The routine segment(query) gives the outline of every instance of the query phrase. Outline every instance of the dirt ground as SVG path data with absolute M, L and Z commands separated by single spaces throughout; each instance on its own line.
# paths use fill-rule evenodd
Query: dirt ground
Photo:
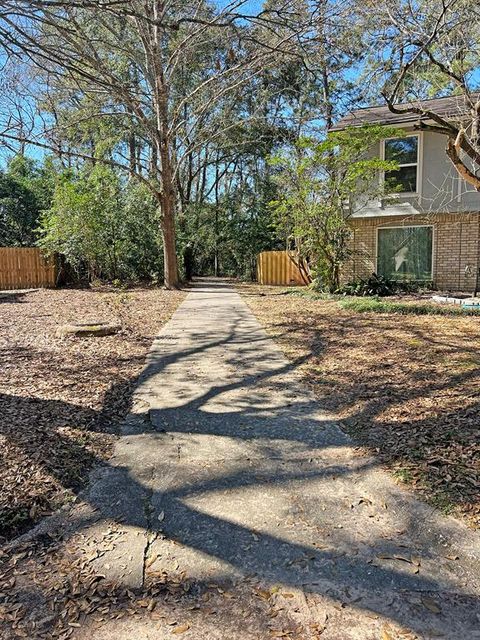
M 46 290 L 0 293 L 0 436 L 1 444 L 0 487 L 0 542 L 25 531 L 44 516 L 60 506 L 74 500 L 78 491 L 86 482 L 90 468 L 107 457 L 115 435 L 115 424 L 127 411 L 136 377 L 142 368 L 146 354 L 159 328 L 171 315 L 183 297 L 183 293 L 153 289 L 105 290 L 82 289 Z M 118 334 L 104 337 L 59 337 L 56 332 L 60 325 L 70 322 L 87 322 L 91 321 L 121 322 L 122 329 Z
M 444 512 L 462 517 L 472 526 L 480 526 L 480 318 L 360 313 L 342 309 L 336 300 L 316 300 L 288 295 L 279 287 L 243 285 L 238 288 L 255 314 L 291 360 L 295 361 L 324 407 L 330 410 L 360 445 L 374 452 L 399 480 L 409 485 Z
M 437 530 L 431 525 L 438 518 L 417 501 L 412 501 L 421 507 L 421 513 L 398 510 L 382 499 L 375 502 L 368 498 L 371 493 L 355 481 L 355 489 L 360 497 L 353 503 L 349 493 L 347 502 L 343 494 L 344 480 L 340 483 L 340 493 L 333 491 L 333 502 L 346 520 L 339 524 L 332 516 L 334 509 L 327 509 L 328 502 L 319 509 L 318 492 L 313 497 L 294 483 L 293 490 L 301 492 L 305 502 L 293 502 L 293 509 L 281 510 L 280 522 L 287 529 L 275 525 L 275 534 L 266 536 L 262 524 L 238 527 L 238 517 L 245 509 L 244 504 L 232 501 L 212 489 L 216 485 L 205 481 L 205 464 L 199 459 L 205 494 L 221 501 L 220 518 L 209 514 L 220 513 L 205 508 L 205 502 L 200 502 L 198 510 L 185 496 L 202 490 L 202 482 L 186 482 L 187 495 L 180 492 L 174 517 L 170 518 L 172 511 L 165 502 L 165 494 L 177 490 L 170 483 L 170 475 L 135 473 L 135 469 L 145 471 L 143 459 L 132 450 L 128 476 L 123 475 L 122 469 L 126 459 L 120 456 L 120 475 L 126 479 L 127 485 L 111 481 L 111 486 L 123 496 L 131 495 L 129 500 L 110 500 L 108 490 L 103 504 L 113 508 L 112 514 L 103 508 L 98 509 L 99 486 L 90 493 L 96 500 L 78 500 L 74 509 L 59 512 L 52 519 L 46 519 L 34 533 L 18 538 L 0 549 L 0 632 L 1 639 L 27 638 L 33 640 L 66 640 L 70 638 L 167 638 L 172 637 L 201 638 L 251 637 L 260 640 L 267 638 L 288 638 L 302 640 L 321 638 L 332 640 L 351 638 L 382 638 L 386 640 L 448 638 L 453 640 L 476 635 L 453 632 L 443 633 L 445 628 L 452 629 L 456 621 L 466 622 L 475 629 L 479 600 L 472 594 L 476 584 L 475 564 L 471 569 L 471 556 L 451 545 L 459 524 L 440 518 L 448 535 L 441 537 L 445 544 L 437 544 Z M 474 411 L 477 379 L 465 363 L 475 359 L 478 352 L 478 329 L 474 318 L 461 319 L 461 326 L 458 318 L 406 317 L 360 314 L 340 309 L 336 302 L 312 301 L 281 295 L 281 290 L 253 287 L 241 287 L 245 298 L 297 367 L 301 370 L 321 400 L 317 405 L 321 412 L 324 405 L 341 417 L 342 424 L 400 474 L 400 478 L 407 479 L 406 471 L 410 468 L 411 482 L 424 491 L 435 485 L 433 473 L 427 474 L 428 464 L 435 468 L 435 457 L 443 461 L 438 478 L 444 478 L 444 467 L 448 469 L 453 482 L 442 481 L 447 487 L 464 486 L 464 502 L 457 500 L 458 509 L 473 523 L 476 515 L 473 491 L 467 496 L 469 478 L 475 478 L 475 437 L 476 419 Z M 112 338 L 90 341 L 70 338 L 53 347 L 57 339 L 53 337 L 57 323 L 53 318 L 46 335 L 42 394 L 59 394 L 47 380 L 55 380 L 60 390 L 63 384 L 70 384 L 61 403 L 75 406 L 77 413 L 91 401 L 86 410 L 98 415 L 98 423 L 93 421 L 82 428 L 73 409 L 65 424 L 51 421 L 57 427 L 48 429 L 47 414 L 43 419 L 43 437 L 52 436 L 52 452 L 44 448 L 45 465 L 41 459 L 35 462 L 48 479 L 47 461 L 51 467 L 60 463 L 55 457 L 54 445 L 65 440 L 53 436 L 63 428 L 77 429 L 84 438 L 91 437 L 89 447 L 95 462 L 108 452 L 115 415 L 120 415 L 130 400 L 130 391 L 125 390 L 117 404 L 109 405 L 105 398 L 119 397 L 109 390 L 122 387 L 130 389 L 141 364 L 132 364 L 136 357 L 143 362 L 144 351 L 151 345 L 147 335 L 156 332 L 155 322 L 168 315 L 177 303 L 179 294 L 153 292 L 127 292 L 131 298 L 121 302 L 114 297 L 123 293 L 102 292 L 109 295 L 95 309 L 84 302 L 76 309 L 88 308 L 95 316 L 86 319 L 123 319 L 126 336 L 115 336 L 119 343 Z M 178 366 L 177 375 L 183 393 L 185 363 L 193 381 L 200 378 L 209 390 L 227 388 L 236 379 L 228 375 L 213 383 L 205 373 L 220 377 L 225 370 L 217 365 L 224 358 L 237 367 L 246 384 L 254 386 L 252 394 L 248 393 L 244 407 L 251 403 L 252 415 L 256 403 L 272 397 L 270 381 L 265 379 L 267 388 L 260 393 L 256 392 L 257 377 L 245 375 L 252 364 L 278 367 L 252 337 L 251 327 L 247 325 L 248 339 L 230 338 L 235 348 L 244 348 L 246 355 L 242 360 L 235 352 L 222 353 L 225 347 L 221 342 L 217 345 L 221 355 L 207 367 L 204 362 L 197 370 L 203 374 L 198 377 L 191 362 L 203 351 L 195 341 L 195 349 L 186 350 L 184 341 L 181 351 L 186 360 Z M 200 583 L 196 577 L 192 581 L 181 562 L 182 552 L 191 548 L 206 551 L 205 558 L 214 559 L 221 550 L 217 543 L 218 537 L 229 536 L 222 548 L 226 558 L 234 559 L 236 553 L 242 565 L 258 553 L 254 574 L 249 572 L 245 579 L 227 586 L 215 578 L 225 574 L 209 572 L 209 579 Z M 343 587 L 340 579 L 343 571 L 352 565 L 361 566 L 360 576 L 362 583 L 371 584 L 372 572 L 384 577 L 407 579 L 415 583 L 415 590 L 409 595 L 404 588 L 395 593 L 384 587 L 377 591 L 370 589 L 365 602 L 356 588 Z M 472 410 L 469 432 L 463 418 L 450 427 L 453 434 L 450 442 L 442 441 L 435 429 L 435 420 L 429 417 L 436 402 L 437 416 L 448 415 L 457 407 Z M 263 483 L 267 477 L 262 473 L 252 473 L 249 457 L 248 475 L 244 478 L 237 468 L 231 479 L 236 493 L 245 480 L 247 495 L 255 507 L 252 512 L 262 523 L 264 515 L 252 492 L 252 484 Z M 111 580 L 112 560 L 122 563 L 119 568 L 125 568 L 136 558 L 145 570 L 141 574 L 141 587 L 135 587 L 121 578 Z M 280 567 L 279 558 L 285 559 L 285 544 L 290 536 L 298 536 L 297 544 L 291 545 L 291 558 L 284 566 L 295 580 L 284 590 L 280 580 L 271 576 L 267 583 L 258 572 L 271 575 L 271 570 Z M 431 589 L 434 583 L 458 572 L 460 563 L 466 563 L 473 576 L 461 578 L 461 593 L 451 592 L 453 583 L 448 583 L 448 592 Z M 135 515 L 121 511 L 136 497 L 135 512 L 142 512 L 146 529 L 135 526 Z M 358 519 L 369 518 L 361 527 L 361 543 L 352 544 L 350 525 Z M 30 332 L 40 308 L 32 306 L 29 313 L 21 313 L 26 317 L 24 332 Z M 124 491 L 140 477 L 148 478 L 143 493 Z M 275 561 L 269 562 L 267 540 L 278 543 Z M 162 398 L 176 367 L 169 367 L 169 372 L 162 384 L 162 394 L 155 394 L 155 398 Z M 186 510 L 192 512 L 185 529 L 187 536 L 181 536 L 182 517 Z M 299 554 L 302 540 L 313 540 L 309 554 Z M 309 576 L 311 562 L 318 561 L 323 563 L 316 567 L 322 580 L 317 581 L 315 574 Z M 221 321 L 212 321 L 208 312 L 209 322 L 215 322 L 212 332 L 225 331 L 223 314 Z M 429 629 L 428 634 L 414 632 L 413 618 Z M 173 555 L 159 553 L 159 545 L 172 542 Z M 165 462 L 163 456 L 158 456 L 153 447 L 147 446 L 144 451 L 161 463 Z M 75 490 L 59 483 L 60 495 L 75 495 Z M 442 507 L 450 509 L 458 495 L 452 492 Z M 75 346 L 78 362 L 70 355 L 63 360 L 63 352 Z M 324 582 L 329 565 L 333 571 L 331 578 L 338 588 Z M 370 608 L 376 592 L 379 599 L 381 612 Z M 192 525 L 203 523 L 206 518 L 212 521 L 212 527 L 199 529 Z M 297 398 L 280 407 L 290 413 L 292 404 L 302 397 L 298 391 Z M 409 459 L 412 447 L 417 448 L 423 459 Z M 198 339 L 198 319 L 195 315 L 191 334 Z M 226 472 L 223 464 L 211 466 L 213 474 Z M 306 578 L 314 589 L 305 596 L 303 583 Z M 217 422 L 220 436 L 225 433 L 225 420 Z M 420 550 L 422 531 L 426 534 L 427 548 Z M 312 538 L 299 536 L 305 523 Z M 200 340 L 209 343 L 212 331 L 206 331 Z M 462 544 L 468 533 L 475 534 L 460 526 Z M 67 456 L 66 473 L 76 469 Z M 407 430 L 410 434 L 410 442 L 400 449 Z M 292 468 L 293 477 L 300 472 L 295 459 Z M 99 398 L 95 394 L 95 384 L 103 385 Z M 76 392 L 77 396 L 72 395 L 77 379 L 83 380 Z M 403 406 L 403 412 L 395 418 L 395 406 Z M 88 384 L 95 374 L 97 381 L 88 392 Z M 249 421 L 246 441 L 250 447 L 251 433 Z M 26 428 L 22 442 L 27 446 L 29 433 Z M 302 589 L 297 592 L 292 584 L 301 581 Z M 44 307 L 43 313 L 52 315 L 58 312 Z M 289 394 L 296 387 L 293 383 L 286 385 Z M 50 360 L 55 373 L 48 378 Z M 197 401 L 198 387 L 190 389 Z M 263 410 L 259 427 L 265 429 Z M 315 459 L 308 459 L 302 465 L 315 464 Z M 306 512 L 312 514 L 312 521 L 305 521 Z M 282 369 L 288 376 L 290 372 L 284 362 Z M 360 613 L 365 606 L 365 614 L 360 625 Z M 432 573 L 438 577 L 433 582 L 427 577 Z M 387 521 L 390 528 L 387 535 L 383 527 Z M 38 390 L 40 407 L 45 401 Z M 15 322 L 15 312 L 11 312 L 10 322 Z M 241 504 L 238 515 L 234 510 L 236 504 Z M 355 460 L 356 451 L 347 447 Z M 451 405 L 445 399 L 451 391 Z M 170 340 L 166 340 L 171 349 L 176 349 Z M 461 465 L 457 464 L 461 455 L 465 456 Z M 126 344 L 129 339 L 138 350 Z M 434 497 L 439 495 L 436 489 L 430 492 Z M 64 316 L 59 312 L 58 320 L 63 322 Z M 291 428 L 291 420 L 286 423 L 287 431 Z M 431 443 L 435 438 L 439 438 L 437 446 Z M 409 403 L 417 403 L 415 412 Z M 194 577 L 204 559 L 195 568 Z M 407 613 L 401 621 L 399 612 Z M 109 469 L 99 468 L 100 475 Z M 127 550 L 127 556 L 122 556 L 122 549 Z M 20 395 L 19 407 L 25 399 Z M 430 396 L 432 404 L 424 404 Z M 422 359 L 416 352 L 425 352 Z M 66 371 L 57 373 L 62 365 Z M 332 477 L 329 484 L 340 479 Z M 69 319 L 79 319 L 74 313 Z M 94 374 L 96 358 L 98 371 Z M 260 345 L 265 342 L 261 333 Z M 83 449 L 77 446 L 76 455 Z M 84 389 L 85 396 L 81 396 L 80 389 Z M 300 515 L 301 525 L 295 521 Z M 19 330 L 13 333 L 19 339 Z M 106 303 L 110 301 L 115 311 Z M 76 377 L 75 368 L 81 372 Z M 131 448 L 128 440 L 124 446 Z M 110 356 L 117 364 L 110 363 Z M 183 544 L 189 537 L 190 544 Z M 390 374 L 386 382 L 386 370 Z M 27 398 L 28 384 L 24 393 Z M 184 468 L 191 470 L 190 463 Z

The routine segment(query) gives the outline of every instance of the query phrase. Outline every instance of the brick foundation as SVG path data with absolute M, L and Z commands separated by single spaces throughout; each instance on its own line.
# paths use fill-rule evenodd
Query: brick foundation
M 452 214 L 442 213 L 411 217 L 397 216 L 351 219 L 352 232 L 351 244 L 352 257 L 344 266 L 342 278 L 344 282 L 367 277 L 376 271 L 376 245 L 377 231 L 378 227 L 428 225 L 433 225 L 433 276 L 434 286 L 441 290 L 454 291 L 472 291 L 475 286 L 476 275 L 480 265 L 480 212 L 473 213 L 458 213 Z

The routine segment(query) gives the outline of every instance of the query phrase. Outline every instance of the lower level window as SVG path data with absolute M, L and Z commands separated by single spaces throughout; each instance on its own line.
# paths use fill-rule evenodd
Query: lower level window
M 419 281 L 430 281 L 432 277 L 432 261 L 433 231 L 432 227 L 413 226 L 405 227 L 378 229 L 377 258 L 377 270 L 378 274 L 392 280 Z

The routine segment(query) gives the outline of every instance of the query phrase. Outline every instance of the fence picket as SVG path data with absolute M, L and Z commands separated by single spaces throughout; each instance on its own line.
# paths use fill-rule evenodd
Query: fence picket
M 304 276 L 291 256 L 287 251 L 267 251 L 259 253 L 257 261 L 257 279 L 260 284 L 271 285 L 305 285 L 307 282 Z
M 56 284 L 57 270 L 55 257 L 44 257 L 40 249 L 35 248 L 0 247 L 0 290 L 8 290 L 25 288 L 54 287 Z

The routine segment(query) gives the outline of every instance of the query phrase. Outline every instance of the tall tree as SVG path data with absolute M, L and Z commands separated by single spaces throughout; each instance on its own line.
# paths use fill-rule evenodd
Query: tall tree
M 36 144 L 69 155 L 122 168 L 147 185 L 157 200 L 161 215 L 166 287 L 176 287 L 179 282 L 176 249 L 175 216 L 179 199 L 179 174 L 194 152 L 205 151 L 208 144 L 238 123 L 219 116 L 219 106 L 229 98 L 233 103 L 245 84 L 260 74 L 280 56 L 298 58 L 298 43 L 311 34 L 310 14 L 306 23 L 289 25 L 277 8 L 258 12 L 253 16 L 241 11 L 246 0 L 233 0 L 221 9 L 203 0 L 54 0 L 0 0 L 0 36 L 6 53 L 11 57 L 30 60 L 37 72 L 31 86 L 47 100 L 52 100 L 49 114 L 26 130 L 24 118 L 6 121 L 2 134 L 4 139 Z M 62 146 L 66 131 L 79 131 L 87 122 L 116 123 L 117 131 L 129 131 L 128 144 L 122 134 L 115 140 L 115 125 L 111 129 L 113 145 L 106 149 L 84 139 L 82 150 Z M 251 24 L 262 25 L 271 36 L 281 19 L 282 35 L 273 39 L 260 37 Z M 225 43 L 220 50 L 208 46 L 219 38 Z M 141 141 L 135 153 L 132 136 Z M 33 96 L 20 107 L 30 106 Z M 65 105 L 71 108 L 65 118 Z M 58 119 L 59 106 L 64 112 Z
M 40 166 L 32 160 L 20 155 L 11 158 L 5 170 L 0 170 L 0 245 L 7 246 L 34 246 L 36 242 L 36 230 L 42 210 L 49 206 L 53 190 L 53 180 L 54 172 L 50 160 L 46 159 L 45 163 Z
M 294 145 L 301 135 L 323 135 L 332 123 L 334 116 L 354 100 L 357 92 L 353 82 L 347 77 L 346 70 L 361 57 L 359 34 L 352 30 L 345 1 L 330 0 L 282 2 L 267 0 L 263 6 L 264 11 L 281 13 L 273 30 L 270 25 L 256 24 L 251 39 L 268 40 L 273 44 L 290 30 L 306 23 L 311 25 L 309 36 L 294 43 L 298 55 L 286 57 L 279 52 L 274 63 L 243 86 L 234 103 L 227 102 L 219 106 L 219 117 L 226 117 L 239 123 L 212 141 L 198 154 L 192 154 L 192 160 L 185 168 L 185 175 L 198 176 L 193 180 L 185 180 L 184 221 L 190 251 L 193 244 L 197 256 L 202 265 L 210 264 L 209 258 L 213 258 L 215 274 L 220 267 L 224 272 L 251 273 L 252 256 L 262 250 L 277 248 L 279 240 L 274 232 L 267 203 L 275 197 L 276 186 L 272 180 L 272 170 L 265 158 L 286 146 Z M 201 229 L 200 235 L 193 232 L 199 225 Z M 193 214 L 189 221 L 189 205 Z

